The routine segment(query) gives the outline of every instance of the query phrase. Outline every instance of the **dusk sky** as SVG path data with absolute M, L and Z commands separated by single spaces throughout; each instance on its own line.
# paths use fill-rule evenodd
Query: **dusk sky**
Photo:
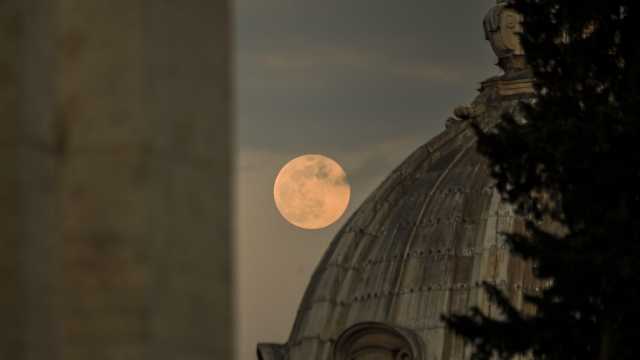
M 498 73 L 490 46 L 484 39 L 481 20 L 495 0 L 401 0 L 393 2 L 386 0 L 235 0 L 236 190 L 236 328 L 239 360 L 255 360 L 256 342 L 286 342 L 302 295 L 314 268 L 334 235 L 348 217 L 385 176 L 416 148 L 444 129 L 445 120 L 456 106 L 470 103 L 481 81 Z M 280 168 L 290 159 L 308 153 L 330 156 L 344 167 L 352 190 L 351 203 L 344 218 L 324 230 L 303 230 L 290 225 L 279 214 L 273 201 L 273 182 Z

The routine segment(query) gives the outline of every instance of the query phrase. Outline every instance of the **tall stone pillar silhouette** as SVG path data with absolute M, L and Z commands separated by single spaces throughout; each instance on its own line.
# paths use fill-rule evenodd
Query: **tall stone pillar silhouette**
M 0 358 L 18 360 L 231 359 L 229 204 L 230 134 L 229 5 L 226 0 L 4 0 L 0 4 L 0 238 Z

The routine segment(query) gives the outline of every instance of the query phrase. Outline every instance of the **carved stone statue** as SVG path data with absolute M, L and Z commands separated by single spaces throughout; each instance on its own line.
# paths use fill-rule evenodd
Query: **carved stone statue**
M 507 73 L 518 71 L 526 68 L 526 64 L 524 51 L 520 42 L 519 34 L 523 31 L 521 23 L 522 21 L 522 16 L 502 1 L 498 1 L 497 5 L 490 10 L 486 16 L 483 23 L 486 39 L 490 42 L 492 47 L 498 58 L 498 65 Z

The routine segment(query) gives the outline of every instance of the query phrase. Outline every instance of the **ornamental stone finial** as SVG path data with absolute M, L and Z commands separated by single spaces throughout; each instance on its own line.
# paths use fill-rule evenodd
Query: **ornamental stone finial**
M 519 34 L 522 33 L 522 16 L 506 4 L 507 0 L 497 0 L 497 5 L 490 9 L 483 22 L 486 39 L 490 42 L 492 47 L 498 58 L 498 66 L 503 69 L 506 73 L 512 73 L 526 68 L 526 61 L 524 51 L 520 42 Z

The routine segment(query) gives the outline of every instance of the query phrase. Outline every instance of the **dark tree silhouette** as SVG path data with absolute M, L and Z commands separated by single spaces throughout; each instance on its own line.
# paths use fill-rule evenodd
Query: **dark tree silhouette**
M 506 359 L 525 354 L 538 359 L 617 359 L 640 359 L 640 2 L 631 0 L 514 0 L 508 4 L 524 16 L 521 40 L 536 80 L 536 102 L 524 106 L 524 121 L 517 121 L 507 115 L 491 132 L 477 128 L 480 152 L 488 158 L 501 195 L 516 206 L 518 213 L 527 219 L 527 234 L 507 234 L 512 253 L 536 264 L 534 274 L 548 285 L 539 293 L 525 295 L 525 301 L 537 308 L 534 315 L 525 313 L 512 305 L 503 291 L 486 283 L 485 290 L 504 316 L 495 319 L 474 308 L 470 315 L 445 316 L 444 320 L 452 329 L 475 346 L 473 359 L 488 359 L 494 356 Z M 540 224 L 544 218 L 560 224 L 565 231 L 548 232 Z

